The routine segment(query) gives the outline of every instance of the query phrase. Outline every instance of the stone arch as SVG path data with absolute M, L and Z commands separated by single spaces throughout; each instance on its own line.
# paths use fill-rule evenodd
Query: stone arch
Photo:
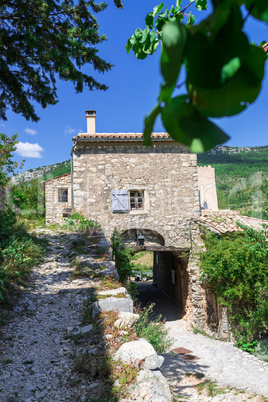
M 126 244 L 132 245 L 136 245 L 138 236 L 143 235 L 144 236 L 146 245 L 152 245 L 152 244 L 161 246 L 165 246 L 165 240 L 163 236 L 159 233 L 156 231 L 149 229 L 136 228 L 133 228 L 126 230 L 121 233 L 121 237 L 122 241 Z

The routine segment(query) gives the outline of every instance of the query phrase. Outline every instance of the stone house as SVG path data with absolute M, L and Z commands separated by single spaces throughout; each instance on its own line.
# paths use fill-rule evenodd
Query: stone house
M 173 298 L 180 312 L 194 325 L 204 328 L 207 322 L 206 293 L 198 279 L 198 264 L 191 252 L 202 244 L 199 233 L 198 220 L 201 215 L 201 209 L 217 209 L 217 202 L 214 169 L 197 169 L 197 155 L 190 153 L 186 147 L 173 141 L 167 133 L 152 133 L 153 145 L 149 147 L 143 146 L 143 135 L 139 133 L 96 133 L 95 128 L 96 111 L 86 111 L 87 132 L 79 134 L 73 138 L 73 146 L 71 152 L 71 173 L 44 182 L 46 202 L 46 223 L 63 223 L 64 218 L 74 209 L 82 213 L 87 217 L 99 222 L 108 240 L 109 240 L 115 228 L 120 229 L 124 243 L 136 247 L 140 235 L 144 240 L 143 249 L 154 251 L 154 282 Z

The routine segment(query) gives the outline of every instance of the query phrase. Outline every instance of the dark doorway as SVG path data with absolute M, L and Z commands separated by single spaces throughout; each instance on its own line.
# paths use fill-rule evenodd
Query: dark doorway
M 181 311 L 171 298 L 166 295 L 159 287 L 155 287 L 152 280 L 144 282 L 137 282 L 139 295 L 137 303 L 139 303 L 141 307 L 148 307 L 152 302 L 154 305 L 153 310 L 153 314 L 150 319 L 154 319 L 161 314 L 162 318 L 168 321 L 173 321 L 179 319 L 181 315 Z

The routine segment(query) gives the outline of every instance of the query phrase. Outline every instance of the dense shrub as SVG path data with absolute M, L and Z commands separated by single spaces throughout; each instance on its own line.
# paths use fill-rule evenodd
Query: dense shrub
M 151 316 L 153 313 L 153 303 L 147 308 L 137 310 L 139 316 L 139 320 L 134 323 L 133 326 L 135 330 L 138 337 L 147 339 L 148 341 L 154 348 L 158 353 L 163 353 L 168 350 L 171 345 L 171 341 L 168 337 L 168 330 L 166 329 L 161 321 L 161 314 L 156 319 L 152 320 Z
M 84 231 L 90 229 L 97 228 L 100 226 L 99 223 L 93 221 L 87 218 L 85 218 L 83 214 L 76 211 L 74 211 L 67 220 L 66 218 L 65 221 L 67 225 L 67 226 L 71 227 L 76 230 Z
M 113 254 L 113 258 L 114 258 L 120 282 L 125 283 L 128 281 L 132 273 L 133 268 L 133 264 L 131 262 L 131 258 L 132 250 L 124 247 L 123 243 L 121 241 L 120 236 L 120 232 L 116 229 L 115 229 L 111 238 L 111 245 Z
M 33 179 L 29 181 L 22 181 L 17 184 L 10 187 L 9 196 L 9 203 L 10 207 L 14 206 L 18 207 L 21 213 L 35 214 L 39 213 L 39 214 L 43 215 L 45 210 L 45 205 L 44 192 L 40 180 L 36 179 Z
M 207 251 L 201 253 L 201 264 L 202 280 L 206 279 L 211 289 L 215 292 L 218 302 L 223 305 L 228 306 L 230 313 L 230 317 L 234 333 L 239 343 L 247 342 L 251 342 L 267 332 L 268 326 L 268 231 L 266 226 L 262 231 L 257 231 L 251 228 L 241 226 L 245 232 L 220 236 L 213 234 L 206 235 L 205 242 Z
M 15 213 L 8 209 L 4 212 L 0 212 L 0 300 L 4 300 L 7 295 L 10 288 L 10 284 L 13 282 L 19 282 L 27 276 L 33 266 L 39 263 L 44 253 L 45 243 L 27 232 L 23 224 L 17 221 Z

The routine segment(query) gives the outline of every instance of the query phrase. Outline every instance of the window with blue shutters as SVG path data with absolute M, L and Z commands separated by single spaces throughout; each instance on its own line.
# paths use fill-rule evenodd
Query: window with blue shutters
M 128 190 L 113 190 L 111 191 L 112 199 L 112 211 L 115 212 L 128 212 L 129 210 Z

